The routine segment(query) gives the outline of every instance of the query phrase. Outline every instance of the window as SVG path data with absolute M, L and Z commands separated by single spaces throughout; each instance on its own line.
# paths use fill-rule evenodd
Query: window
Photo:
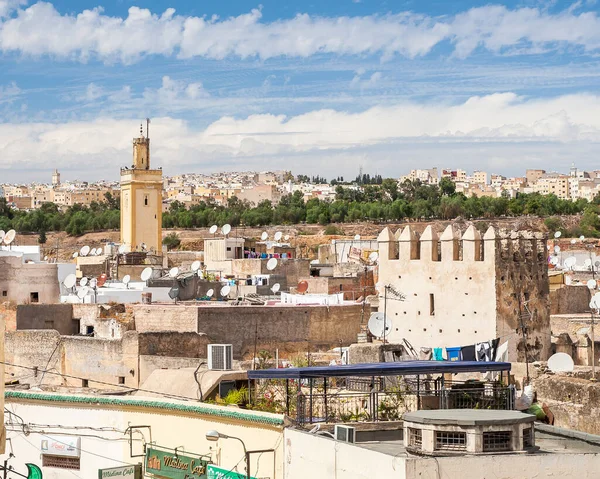
M 86 335 L 93 335 L 94 331 L 94 326 L 86 326 Z
M 44 323 L 44 328 L 47 329 L 54 329 L 54 321 L 52 320 L 45 320 Z
M 38 303 L 39 301 L 39 293 L 37 292 L 31 292 L 30 295 L 30 302 L 33 303 Z
M 2 296 L 5 297 L 7 297 L 7 291 L 5 290 L 2 291 Z
M 149 204 L 149 195 L 145 194 L 144 197 L 144 206 L 148 206 Z
M 432 293 L 429 294 L 430 313 L 431 316 L 435 315 L 435 305 L 434 294 Z
M 456 451 L 462 451 L 466 450 L 466 432 L 455 432 L 435 431 L 435 450 Z
M 511 451 L 511 431 L 501 431 L 497 432 L 483 432 L 483 451 L 486 452 L 507 451 Z
M 412 428 L 408 428 L 409 440 L 409 446 L 421 449 L 422 447 L 422 430 L 420 429 Z
M 89 380 L 87 379 L 82 379 L 82 388 L 88 388 L 89 386 Z
M 59 456 L 44 454 L 42 454 L 42 466 L 55 468 L 76 470 L 80 470 L 80 457 Z
M 125 383 L 125 377 L 123 376 L 119 376 L 118 379 L 118 383 L 122 385 L 126 384 Z

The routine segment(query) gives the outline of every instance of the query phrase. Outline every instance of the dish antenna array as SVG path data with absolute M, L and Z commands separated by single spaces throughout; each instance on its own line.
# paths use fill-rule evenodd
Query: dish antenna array
M 371 314 L 368 323 L 368 328 L 370 332 L 374 337 L 385 340 L 388 336 L 393 326 L 391 320 L 386 320 L 386 315 L 382 312 L 375 312 Z

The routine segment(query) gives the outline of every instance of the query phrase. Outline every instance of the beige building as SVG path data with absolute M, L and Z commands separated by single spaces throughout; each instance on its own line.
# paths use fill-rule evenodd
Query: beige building
M 489 181 L 489 176 L 487 172 L 481 171 L 474 171 L 471 180 L 472 183 L 480 185 L 488 185 Z
M 558 198 L 567 200 L 571 198 L 570 193 L 569 175 L 553 174 L 547 174 L 538 179 L 533 185 L 533 191 L 544 195 L 548 195 L 552 194 L 558 197 Z
M 60 185 L 60 174 L 57 169 L 55 169 L 52 175 L 52 186 L 55 187 Z
M 150 169 L 150 139 L 140 132 L 140 137 L 133 140 L 133 167 L 121 169 L 121 243 L 131 250 L 140 250 L 144 245 L 146 250 L 158 253 L 162 252 L 162 190 L 163 186 L 162 169 Z
M 58 277 L 58 265 L 54 263 L 41 263 L 25 262 L 22 253 L 4 251 L 0 251 L 0 302 L 9 301 L 17 304 L 34 303 L 56 303 L 59 299 L 60 291 Z
M 542 176 L 546 174 L 546 171 L 542 169 L 527 169 L 526 172 L 526 179 L 527 185 L 532 185 L 536 183 Z
M 546 360 L 550 353 L 549 292 L 547 274 L 547 249 L 545 239 L 539 234 L 526 234 L 511 237 L 497 234 L 491 227 L 483 237 L 472 225 L 462 234 L 449 226 L 440 237 L 429 225 L 420 237 L 408 226 L 394 234 L 386 227 L 378 237 L 380 258 L 379 271 L 379 282 L 405 295 L 404 302 L 397 298 L 385 300 L 388 288 L 381 288 L 379 296 L 379 311 L 384 311 L 393 325 L 389 333 L 389 342 L 401 342 L 406 338 L 417 350 L 421 347 L 460 347 L 503 337 L 509 344 L 510 361 L 523 360 L 524 345 L 522 337 L 514 332 L 519 328 L 519 315 L 526 314 L 525 301 L 533 316 L 528 322 L 529 332 L 529 359 Z
M 277 188 L 277 186 L 273 184 L 260 184 L 249 188 L 235 192 L 238 199 L 247 201 L 254 205 L 256 205 L 265 200 L 271 201 L 272 204 L 276 204 L 279 202 L 281 195 Z

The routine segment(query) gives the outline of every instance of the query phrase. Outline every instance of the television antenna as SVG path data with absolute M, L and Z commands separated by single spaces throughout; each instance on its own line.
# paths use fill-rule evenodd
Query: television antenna
M 272 258 L 267 261 L 267 265 L 266 266 L 267 270 L 272 271 L 277 267 L 278 263 L 277 259 L 276 258 Z
M 279 231 L 275 233 L 274 238 L 275 241 L 278 242 L 282 239 L 282 232 Z
M 6 232 L 4 236 L 3 241 L 5 244 L 6 245 L 10 245 L 14 240 L 16 236 L 16 233 L 14 229 L 12 229 L 7 232 Z
M 122 280 L 122 281 L 125 285 L 128 290 L 128 286 L 131 280 L 131 279 L 130 275 L 125 275 Z
M 222 234 L 225 236 L 227 236 L 231 231 L 231 225 L 229 224 L 225 224 L 221 229 Z
M 268 233 L 265 231 L 263 231 L 261 235 L 261 239 L 262 241 L 266 241 L 268 238 Z
M 200 261 L 196 260 L 191 265 L 191 270 L 194 272 L 198 271 L 200 269 L 201 263 Z
M 151 267 L 145 267 L 141 274 L 141 280 L 145 282 L 146 282 L 152 277 L 153 271 Z
M 178 277 L 177 276 L 179 272 L 179 269 L 176 267 L 174 267 L 170 269 L 168 275 L 172 278 Z
M 81 257 L 82 256 L 84 257 L 88 255 L 90 251 L 90 247 L 87 245 L 83 246 L 79 252 Z
M 228 285 L 226 285 L 222 287 L 220 291 L 220 295 L 223 297 L 227 297 L 229 294 L 231 290 L 231 287 Z
M 213 235 L 217 232 L 218 227 L 215 223 L 215 225 L 212 225 L 209 230 L 209 233 Z
M 276 283 L 272 286 L 271 290 L 274 294 L 278 294 L 276 293 L 279 292 L 280 288 L 280 284 L 278 283 Z

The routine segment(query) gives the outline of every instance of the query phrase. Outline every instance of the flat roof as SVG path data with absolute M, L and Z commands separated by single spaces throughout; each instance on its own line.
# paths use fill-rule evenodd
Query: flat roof
M 248 370 L 248 379 L 291 379 L 362 376 L 370 377 L 375 376 L 393 376 L 431 374 L 510 371 L 512 365 L 507 362 L 450 361 L 415 360 L 409 361 L 328 366 L 252 370 Z

